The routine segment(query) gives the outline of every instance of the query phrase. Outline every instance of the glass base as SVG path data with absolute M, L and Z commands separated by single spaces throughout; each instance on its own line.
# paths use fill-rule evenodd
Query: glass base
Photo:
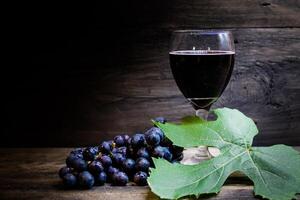
M 198 147 L 188 148 L 183 151 L 183 158 L 180 162 L 181 164 L 190 165 L 196 164 L 206 160 L 208 160 L 212 158 L 217 157 L 220 153 L 219 149 L 218 149 L 214 147 L 200 146 Z
M 183 153 L 183 158 L 181 162 L 181 164 L 192 165 L 192 164 L 196 164 L 205 160 L 211 159 L 212 158 L 218 156 L 220 153 L 219 149 L 215 148 L 216 147 L 198 146 L 200 147 L 196 147 L 185 149 Z M 196 110 L 196 116 L 197 116 L 205 120 L 208 118 L 209 111 L 205 109 L 200 109 Z

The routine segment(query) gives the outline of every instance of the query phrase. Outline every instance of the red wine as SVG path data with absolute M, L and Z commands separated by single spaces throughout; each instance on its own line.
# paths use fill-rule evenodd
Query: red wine
M 185 50 L 183 51 L 173 51 L 169 53 L 170 59 L 170 64 L 174 78 L 179 88 L 183 94 L 192 104 L 195 109 L 208 109 L 213 102 L 220 96 L 227 85 L 229 81 L 232 71 L 234 64 L 234 58 L 235 52 L 231 51 L 202 50 Z

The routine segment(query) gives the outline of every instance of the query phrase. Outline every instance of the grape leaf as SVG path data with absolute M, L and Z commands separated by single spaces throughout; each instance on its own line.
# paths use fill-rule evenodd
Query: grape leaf
M 216 147 L 220 149 L 221 154 L 214 158 L 194 165 L 172 164 L 165 160 L 153 158 L 155 166 L 151 171 L 148 183 L 152 191 L 162 198 L 171 199 L 177 199 L 181 197 L 193 195 L 197 196 L 207 193 L 218 193 L 228 176 L 234 172 L 239 171 L 243 173 L 253 181 L 254 185 L 254 193 L 268 199 L 275 200 L 286 200 L 296 198 L 296 194 L 300 192 L 300 153 L 287 145 L 276 145 L 269 147 L 252 147 L 253 138 L 258 132 L 254 122 L 236 109 L 223 108 L 214 110 L 217 117 L 216 121 L 208 121 L 195 117 L 185 117 L 180 125 L 169 123 L 162 124 L 154 122 L 175 145 L 187 148 L 203 145 Z

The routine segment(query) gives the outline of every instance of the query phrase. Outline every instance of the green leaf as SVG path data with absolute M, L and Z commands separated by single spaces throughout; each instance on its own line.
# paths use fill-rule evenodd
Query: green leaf
M 218 193 L 228 176 L 234 172 L 238 171 L 242 172 L 253 181 L 255 194 L 273 200 L 286 200 L 296 198 L 296 193 L 300 193 L 300 156 L 299 152 L 290 147 L 283 145 L 276 145 L 269 147 L 251 147 L 253 138 L 258 132 L 256 126 L 252 120 L 237 110 L 226 108 L 214 110 L 217 117 L 216 121 L 206 121 L 196 117 L 185 117 L 180 125 L 168 123 L 164 124 L 154 123 L 160 127 L 168 138 L 176 145 L 183 147 L 194 147 L 202 145 L 213 146 L 219 148 L 221 153 L 218 157 L 193 165 L 172 164 L 162 159 L 154 159 L 155 168 L 151 168 L 151 172 L 148 181 L 150 187 L 153 192 L 162 198 L 171 199 L 177 199 L 181 197 L 192 195 L 198 196 L 207 193 Z

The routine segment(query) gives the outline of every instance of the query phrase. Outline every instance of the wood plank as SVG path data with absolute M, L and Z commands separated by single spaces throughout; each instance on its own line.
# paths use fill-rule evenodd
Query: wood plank
M 14 52 L 10 61 L 13 67 L 4 67 L 2 80 L 4 88 L 2 94 L 4 101 L 2 108 L 5 117 L 1 131 L 3 138 L 0 142 L 0 146 L 70 146 L 96 144 L 101 140 L 110 138 L 121 132 L 131 133 L 144 130 L 151 125 L 149 119 L 162 114 L 171 120 L 177 120 L 185 115 L 193 113 L 193 109 L 189 106 L 177 88 L 170 72 L 168 64 L 168 43 L 171 30 L 182 28 L 243 28 L 234 31 L 237 41 L 237 62 L 231 83 L 215 107 L 224 106 L 236 107 L 255 119 L 262 133 L 254 142 L 259 145 L 267 145 L 277 143 L 300 144 L 299 111 L 299 54 L 300 0 L 270 0 L 266 1 L 232 0 L 225 1 L 213 0 L 192 1 L 170 0 L 133 1 L 110 2 L 67 4 L 56 5 L 40 2 L 40 9 L 35 9 L 36 5 L 27 2 L 25 5 L 13 6 L 16 20 L 7 30 L 11 30 L 8 49 L 13 48 Z M 249 29 L 249 27 L 270 27 L 270 29 Z M 273 27 L 285 27 L 281 30 Z M 292 30 L 286 27 L 296 27 Z M 27 30 L 20 34 L 20 30 Z
M 135 186 L 121 187 L 109 186 L 109 185 L 102 187 L 95 187 L 91 190 L 64 190 L 57 174 L 58 169 L 64 164 L 66 156 L 71 149 L 67 148 L 0 148 L 0 175 L 1 179 L 0 184 L 0 199 L 6 200 L 13 199 L 68 199 L 138 199 L 159 199 L 152 193 L 151 193 L 148 187 L 139 187 Z M 222 189 L 221 193 L 216 196 L 203 196 L 209 199 L 255 199 L 253 196 L 253 188 L 249 182 L 240 180 L 227 183 Z
M 98 144 L 101 140 L 110 139 L 115 135 L 124 132 L 131 134 L 138 131 L 143 131 L 151 126 L 150 119 L 157 116 L 164 116 L 171 121 L 177 121 L 185 115 L 193 115 L 194 111 L 179 91 L 173 79 L 168 63 L 168 48 L 169 32 L 165 30 L 151 32 L 146 30 L 136 34 L 136 38 L 132 42 L 134 48 L 130 49 L 130 56 L 119 65 L 120 60 L 115 60 L 109 65 L 103 64 L 101 68 L 79 68 L 63 72 L 68 75 L 59 78 L 59 70 L 54 69 L 47 71 L 57 78 L 46 80 L 32 78 L 33 83 L 21 84 L 10 90 L 6 97 L 9 101 L 5 104 L 4 111 L 7 115 L 4 123 L 3 138 L 0 142 L 1 146 L 63 146 L 67 145 L 72 146 Z M 221 98 L 212 107 L 221 107 L 225 106 L 239 109 L 256 121 L 261 133 L 255 139 L 255 145 L 268 145 L 278 143 L 294 145 L 300 144 L 300 101 L 300 67 L 300 47 L 300 29 L 272 29 L 232 29 L 236 40 L 236 63 L 230 83 Z M 95 55 L 90 61 L 100 65 L 99 55 Z M 95 45 L 101 45 L 100 41 L 95 41 Z M 104 55 L 111 58 L 110 52 Z M 39 84 L 34 84 L 40 80 Z
M 229 0 L 225 1 L 213 0 L 191 1 L 175 0 L 166 0 L 162 2 L 158 0 L 143 2 L 137 1 L 124 1 L 117 4 L 113 2 L 105 4 L 101 3 L 94 5 L 96 9 L 93 16 L 103 29 L 108 28 L 116 29 L 123 28 L 134 28 L 139 27 L 156 29 L 157 28 L 206 28 L 260 27 L 300 27 L 300 22 L 299 18 L 300 14 L 300 0 L 269 0 L 265 1 L 261 0 L 256 1 L 242 0 Z M 106 21 L 110 18 L 110 22 Z
M 209 28 L 216 27 L 220 28 L 243 27 L 299 27 L 300 23 L 299 17 L 300 5 L 300 0 L 284 1 L 277 0 L 259 1 L 255 1 L 241 0 L 243 1 L 233 0 L 222 1 L 214 0 L 194 1 L 184 2 L 179 0 L 177 1 L 170 1 L 171 2 L 168 18 L 171 21 L 167 21 L 166 26 L 188 28 L 194 27 Z

